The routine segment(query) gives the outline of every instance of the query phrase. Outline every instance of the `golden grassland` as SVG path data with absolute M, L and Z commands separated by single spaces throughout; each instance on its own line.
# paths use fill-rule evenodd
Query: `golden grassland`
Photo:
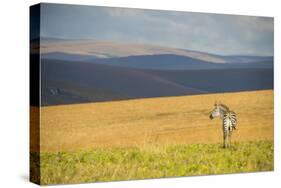
M 274 163 L 273 140 L 273 91 L 269 90 L 259 91 L 200 95 L 192 96 L 168 97 L 159 98 L 139 99 L 123 101 L 68 105 L 41 107 L 40 112 L 40 137 L 38 138 L 38 130 L 31 130 L 31 135 L 35 135 L 33 138 L 40 139 L 40 155 L 37 151 L 39 147 L 36 142 L 31 140 L 31 179 L 41 184 L 73 183 L 101 181 L 124 180 L 178 176 L 248 172 L 273 170 Z M 225 104 L 237 113 L 238 119 L 237 129 L 233 134 L 233 146 L 229 149 L 222 149 L 222 134 L 221 119 L 209 120 L 209 114 L 213 107 L 215 100 Z M 31 129 L 36 122 L 38 122 L 38 118 L 34 117 L 31 120 Z M 39 113 L 38 108 L 30 108 L 34 112 Z
M 235 142 L 240 141 L 269 140 L 273 139 L 273 90 L 267 90 L 265 91 L 241 92 L 235 93 L 213 94 L 190 96 L 156 98 L 131 100 L 114 102 L 107 102 L 84 104 L 55 106 L 45 107 L 41 108 L 40 142 L 40 147 L 41 151 L 69 151 L 85 149 L 111 147 L 123 147 L 136 146 L 153 143 L 154 144 L 181 144 L 204 143 L 215 143 L 222 142 L 222 135 L 221 120 L 217 119 L 213 120 L 209 120 L 209 113 L 212 109 L 215 101 L 224 103 L 237 113 L 238 119 L 237 131 L 234 132 L 232 139 Z

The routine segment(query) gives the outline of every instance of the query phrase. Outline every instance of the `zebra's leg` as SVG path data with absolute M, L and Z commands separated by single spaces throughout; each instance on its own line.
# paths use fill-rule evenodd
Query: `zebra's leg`
M 229 148 L 230 146 L 230 131 L 226 131 L 226 148 Z
M 228 148 L 228 135 L 226 131 L 225 136 L 225 148 Z
M 231 141 L 232 131 L 229 131 L 229 147 L 231 147 Z
M 223 147 L 226 148 L 227 148 L 227 141 L 226 143 L 227 139 L 227 134 L 224 130 L 223 135 L 224 143 Z

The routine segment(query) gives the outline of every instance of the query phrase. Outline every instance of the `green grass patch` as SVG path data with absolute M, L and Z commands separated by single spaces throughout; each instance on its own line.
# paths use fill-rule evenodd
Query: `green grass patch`
M 273 141 L 258 141 L 252 142 L 235 143 L 233 147 L 229 149 L 222 148 L 220 144 L 203 144 L 181 145 L 173 145 L 165 146 L 149 145 L 140 147 L 130 148 L 98 149 L 85 151 L 67 152 L 45 153 L 40 153 L 40 164 L 41 184 L 54 184 L 103 181 L 126 180 L 136 179 L 157 178 L 179 176 L 184 176 L 231 173 L 244 172 L 267 171 L 273 170 L 273 161 L 274 157 L 273 148 Z M 36 158 L 35 153 L 31 157 Z M 36 164 L 30 164 L 36 167 Z

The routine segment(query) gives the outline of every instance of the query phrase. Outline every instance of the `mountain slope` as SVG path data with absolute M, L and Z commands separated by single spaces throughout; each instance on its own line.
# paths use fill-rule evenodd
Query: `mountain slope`
M 112 58 L 121 57 L 136 56 L 157 55 L 170 54 L 187 57 L 201 61 L 204 61 L 214 63 L 242 63 L 273 62 L 273 56 L 251 56 L 233 55 L 225 56 L 212 54 L 204 52 L 196 51 L 191 50 L 166 47 L 156 45 L 137 43 L 126 43 L 124 42 L 112 41 L 86 40 L 72 40 L 64 39 L 46 38 L 42 37 L 40 40 L 40 51 L 41 55 L 50 54 L 48 55 L 61 54 L 60 60 L 65 60 L 62 55 L 64 54 L 66 58 L 70 55 L 77 56 L 91 56 L 94 58 Z M 31 41 L 31 52 L 36 52 L 38 46 L 33 44 L 37 44 L 39 39 L 35 39 Z
M 172 54 L 145 55 L 135 56 L 122 57 L 104 58 L 99 58 L 95 56 L 87 55 L 81 55 L 55 52 L 53 53 L 42 54 L 41 57 L 43 59 L 55 60 L 72 61 L 78 61 L 108 65 L 123 67 L 143 69 L 166 70 L 178 70 L 211 69 L 215 69 L 246 68 L 273 68 L 273 60 L 270 60 L 270 58 L 262 58 L 258 60 L 258 58 L 253 58 L 256 62 L 251 62 L 250 60 L 244 61 L 237 63 L 232 62 L 226 63 L 214 63 L 201 60 L 189 57 Z
M 42 60 L 41 71 L 42 69 L 42 88 L 44 95 L 42 99 L 42 105 L 64 104 L 71 103 L 89 102 L 124 99 L 166 96 L 188 95 L 201 93 L 205 93 L 205 92 L 192 87 L 184 86 L 176 82 L 172 82 L 166 79 L 164 79 L 156 75 L 140 70 L 125 68 L 121 68 L 110 66 L 90 63 L 52 60 Z M 58 102 L 58 98 L 61 98 Z
M 137 43 L 131 43 L 106 41 L 90 40 L 57 40 L 57 43 L 55 40 L 43 39 L 41 42 L 41 47 L 40 51 L 42 54 L 51 53 L 60 53 L 82 55 L 90 55 L 101 58 L 119 57 L 136 56 L 143 55 L 168 54 L 172 54 L 194 58 L 200 60 L 212 62 L 217 63 L 224 63 L 225 61 L 223 57 L 216 55 L 203 52 L 189 50 L 183 49 L 172 48 L 154 45 Z
M 232 69 L 194 70 L 155 70 L 137 69 L 90 63 L 69 61 L 47 60 L 41 60 L 42 80 L 42 105 L 50 105 L 67 104 L 89 102 L 107 101 L 129 99 L 155 97 L 190 95 L 207 93 L 228 92 L 256 90 L 273 88 L 273 69 Z
M 190 57 L 171 54 L 162 54 L 158 55 L 151 55 L 133 56 L 116 58 L 96 59 L 88 60 L 89 62 L 93 62 L 102 64 L 109 65 L 124 67 L 136 68 L 141 69 L 168 70 L 192 70 L 223 69 L 233 69 L 256 68 L 273 68 L 273 61 L 246 62 L 234 63 L 214 63 L 196 59 Z

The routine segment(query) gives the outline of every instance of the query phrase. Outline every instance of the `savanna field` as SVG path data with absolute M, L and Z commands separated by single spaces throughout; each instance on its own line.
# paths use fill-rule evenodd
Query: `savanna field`
M 40 111 L 41 116 L 40 137 L 40 166 L 41 184 L 53 184 L 121 180 L 197 175 L 263 171 L 273 170 L 274 157 L 273 146 L 273 90 L 268 90 L 259 91 L 213 94 L 186 96 L 140 99 L 119 101 L 42 107 Z M 213 107 L 215 101 L 226 104 L 229 108 L 237 113 L 238 123 L 237 128 L 232 137 L 232 147 L 228 149 L 222 148 L 222 136 L 221 119 L 209 120 L 209 114 Z M 35 166 L 38 165 L 38 152 L 35 145 L 31 144 L 32 157 L 31 162 L 31 169 L 36 170 Z M 36 134 L 32 127 L 31 134 Z M 30 123 L 36 122 L 35 117 Z M 34 111 L 39 110 L 32 107 Z

